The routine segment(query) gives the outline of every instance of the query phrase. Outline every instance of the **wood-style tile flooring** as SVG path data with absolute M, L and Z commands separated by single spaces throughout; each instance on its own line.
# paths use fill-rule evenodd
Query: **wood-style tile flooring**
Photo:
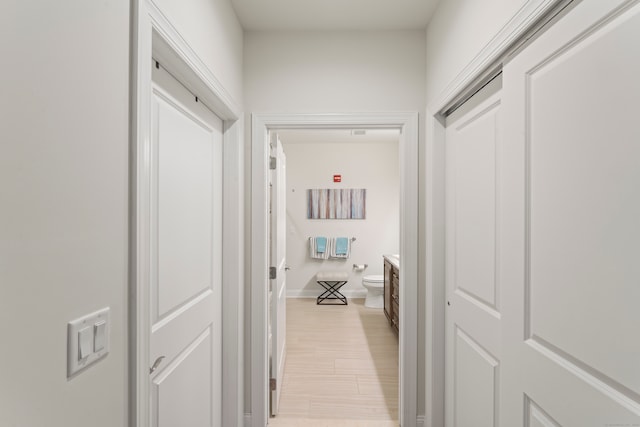
M 372 309 L 364 307 L 364 299 L 349 299 L 349 305 L 323 306 L 316 305 L 315 299 L 287 299 L 287 337 L 285 370 L 278 416 L 270 419 L 269 425 L 273 427 L 397 427 L 398 411 L 398 339 L 388 323 L 382 309 Z

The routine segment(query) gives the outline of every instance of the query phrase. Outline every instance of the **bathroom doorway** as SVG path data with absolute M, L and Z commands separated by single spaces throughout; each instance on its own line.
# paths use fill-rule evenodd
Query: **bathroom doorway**
M 417 144 L 417 113 L 392 114 L 281 116 L 283 115 L 253 116 L 252 137 L 252 260 L 252 323 L 253 335 L 252 344 L 256 350 L 252 352 L 252 426 L 264 425 L 268 404 L 266 397 L 269 385 L 266 373 L 267 341 L 266 321 L 268 309 L 265 296 L 266 282 L 259 271 L 265 271 L 258 261 L 267 259 L 267 245 L 259 243 L 267 234 L 261 227 L 267 214 L 268 200 L 266 189 L 268 138 L 270 130 L 282 134 L 299 132 L 304 129 L 348 131 L 349 136 L 359 136 L 352 130 L 373 129 L 383 135 L 382 130 L 395 130 L 395 169 L 399 176 L 393 189 L 396 197 L 393 203 L 397 208 L 395 224 L 396 244 L 402 260 L 402 268 L 400 304 L 403 308 L 400 318 L 398 372 L 399 381 L 397 417 L 403 426 L 416 426 L 417 378 L 417 299 L 418 241 L 417 218 L 418 193 L 417 171 L 418 167 Z M 360 285 L 363 274 L 373 273 L 376 261 L 356 260 L 358 244 L 366 245 L 367 239 L 356 235 L 355 227 L 347 222 L 346 231 L 335 231 L 357 239 L 352 243 L 353 255 L 347 262 L 351 270 L 360 270 L 351 274 L 350 286 L 343 289 L 349 298 L 365 295 L 365 289 Z M 310 282 L 315 276 L 316 268 L 307 280 L 303 280 L 301 289 L 290 289 L 290 296 L 311 296 L 318 293 L 317 283 Z M 308 242 L 304 242 L 313 231 L 294 230 L 295 225 L 289 224 L 286 232 L 304 240 L 296 242 L 304 246 L 302 250 L 293 249 L 297 255 L 307 256 Z M 302 188 L 287 186 L 287 198 L 300 199 L 304 211 L 307 188 Z M 352 179 L 347 172 L 330 172 L 329 183 L 334 183 L 335 176 L 345 184 L 351 184 L 346 179 Z M 321 163 L 320 155 L 316 153 L 310 166 L 303 165 L 307 173 L 313 165 Z M 335 155 L 327 157 L 330 171 L 334 165 L 339 166 Z M 382 255 L 386 252 L 383 248 L 377 256 L 379 263 L 379 274 L 383 271 Z M 389 227 L 379 233 L 378 240 L 383 241 L 387 238 L 384 234 Z M 293 162 L 288 158 L 288 175 L 290 175 Z M 376 237 L 375 233 L 365 232 L 367 238 Z M 265 171 L 256 166 L 264 163 Z M 366 151 L 360 146 L 360 155 Z M 260 354 L 260 348 L 265 348 L 264 354 Z M 393 156 L 387 156 L 389 161 L 393 161 Z M 378 206 L 375 211 L 385 211 Z M 288 176 L 286 181 L 295 182 Z M 351 304 L 352 308 L 357 308 L 357 304 Z M 382 314 L 381 321 L 387 322 Z M 285 146 L 290 144 L 284 138 Z M 315 300 L 309 300 L 315 307 Z M 288 275 L 287 282 L 293 281 Z M 319 307 L 323 309 L 334 307 Z
M 286 209 L 287 309 L 287 356 L 280 396 L 279 412 L 270 425 L 312 419 L 364 420 L 398 426 L 398 335 L 385 311 L 382 301 L 382 283 L 380 283 L 380 306 L 375 309 L 372 295 L 365 305 L 366 290 L 362 284 L 364 277 L 384 277 L 383 255 L 399 254 L 400 240 L 400 212 L 399 129 L 312 129 L 278 130 L 277 134 L 287 159 Z M 362 219 L 313 219 L 309 207 L 309 192 L 314 188 L 351 193 L 355 191 L 364 195 Z M 316 304 L 317 298 L 325 290 L 317 283 L 316 272 L 339 272 L 347 275 L 347 283 L 338 291 L 347 298 L 348 305 L 341 305 L 339 300 L 326 301 L 340 304 L 328 306 Z M 328 238 L 345 237 L 351 242 L 347 258 L 330 258 L 328 252 L 313 254 L 310 238 L 317 236 Z M 342 209 L 343 216 L 352 216 L 349 209 Z

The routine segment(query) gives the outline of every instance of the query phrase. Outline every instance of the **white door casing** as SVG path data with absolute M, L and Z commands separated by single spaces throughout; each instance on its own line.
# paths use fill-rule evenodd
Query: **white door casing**
M 276 278 L 270 281 L 270 331 L 271 353 L 270 377 L 275 383 L 275 389 L 271 386 L 271 415 L 274 416 L 278 414 L 279 401 L 283 383 L 283 378 L 286 355 L 286 219 L 286 157 L 280 141 L 276 132 L 270 132 L 271 157 L 275 160 L 275 169 L 271 169 L 270 228 L 271 251 L 270 251 L 271 267 L 275 269 Z
M 153 79 L 151 109 L 151 229 L 150 238 L 151 258 L 150 295 L 151 320 L 149 366 L 157 368 L 150 374 L 151 426 L 182 425 L 215 427 L 221 425 L 222 333 L 221 309 L 222 263 L 222 121 L 200 102 L 166 71 L 158 66 L 153 68 Z
M 151 291 L 151 250 L 150 245 L 151 223 L 151 164 L 151 127 L 152 57 L 158 59 L 161 65 L 180 81 L 220 118 L 224 120 L 223 136 L 224 174 L 223 207 L 223 270 L 222 343 L 224 350 L 222 355 L 223 371 L 222 421 L 223 426 L 242 426 L 244 421 L 243 388 L 244 357 L 243 332 L 244 307 L 243 286 L 244 268 L 243 173 L 244 165 L 243 116 L 239 107 L 223 83 L 216 78 L 216 70 L 209 69 L 181 34 L 152 0 L 141 0 L 132 2 L 132 54 L 131 115 L 130 234 L 129 258 L 130 266 L 130 303 L 129 347 L 130 367 L 129 422 L 131 426 L 148 427 L 151 422 L 149 369 L 151 321 L 150 295 Z
M 496 427 L 498 418 L 501 347 L 501 316 L 500 285 L 497 272 L 500 259 L 498 240 L 498 214 L 500 197 L 497 187 L 500 174 L 500 95 L 501 77 L 498 76 L 446 119 L 446 284 L 445 381 L 445 419 L 447 427 Z
M 501 240 L 503 251 L 501 270 L 503 313 L 503 392 L 501 426 L 573 426 L 588 427 L 640 425 L 640 341 L 638 337 L 640 289 L 640 192 L 640 131 L 638 126 L 640 85 L 640 2 L 584 0 L 507 64 L 504 68 L 503 105 L 504 129 Z
M 328 114 L 252 114 L 252 180 L 251 245 L 251 305 L 252 309 L 251 330 L 251 401 L 252 411 L 250 423 L 253 427 L 263 427 L 268 421 L 268 334 L 267 330 L 268 314 L 267 276 L 268 266 L 268 229 L 267 225 L 268 199 L 268 185 L 267 158 L 269 154 L 266 135 L 271 131 L 302 128 L 327 129 L 363 127 L 392 128 L 401 130 L 400 147 L 401 192 L 400 196 L 401 210 L 400 250 L 401 258 L 401 286 L 403 290 L 400 297 L 403 309 L 400 314 L 400 368 L 400 424 L 406 427 L 415 427 L 417 423 L 417 371 L 418 267 L 418 197 L 418 113 L 364 113 Z

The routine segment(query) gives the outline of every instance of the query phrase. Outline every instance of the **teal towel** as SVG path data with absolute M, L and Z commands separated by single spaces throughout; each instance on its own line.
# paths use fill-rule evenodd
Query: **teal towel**
M 336 239 L 336 245 L 335 254 L 338 255 L 347 255 L 348 247 L 348 238 L 344 237 L 339 237 L 337 238 Z
M 326 250 L 326 245 L 327 241 L 326 237 L 317 237 L 315 238 L 316 246 L 316 252 L 319 253 L 324 253 Z

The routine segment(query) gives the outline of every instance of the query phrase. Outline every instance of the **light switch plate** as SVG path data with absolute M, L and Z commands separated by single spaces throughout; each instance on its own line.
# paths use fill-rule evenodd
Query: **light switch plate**
M 109 350 L 109 340 L 110 324 L 109 317 L 110 309 L 107 307 L 72 321 L 68 323 L 67 328 L 67 377 L 70 378 L 80 371 L 93 364 L 107 355 Z M 80 342 L 87 343 L 82 349 L 85 354 L 81 354 Z M 96 332 L 100 333 L 96 337 Z

